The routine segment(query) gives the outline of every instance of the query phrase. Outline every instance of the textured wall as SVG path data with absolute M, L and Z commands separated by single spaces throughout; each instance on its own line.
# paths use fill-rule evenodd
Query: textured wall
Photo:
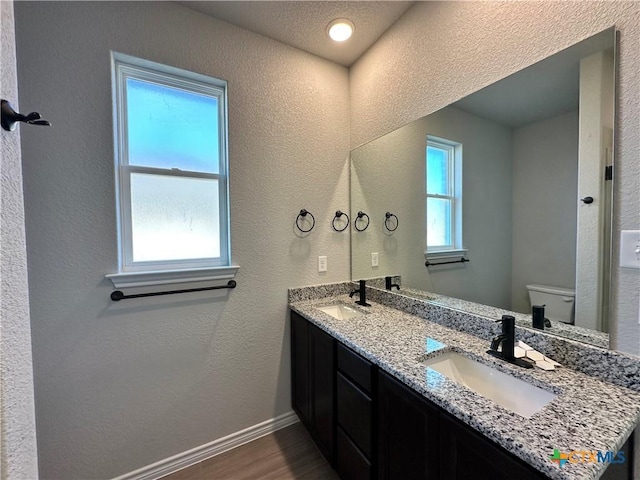
M 0 362 L 0 448 L 1 452 L 0 475 L 2 479 L 11 480 L 34 479 L 38 477 L 34 402 L 26 252 L 20 142 L 20 126 L 15 132 L 0 131 Z M 14 107 L 18 109 L 13 2 L 1 1 L 0 6 L 0 46 L 0 96 L 10 101 Z
M 518 128 L 513 130 L 513 191 L 512 310 L 529 313 L 530 305 L 526 285 L 533 283 L 574 289 L 575 285 L 576 269 L 576 235 L 577 209 L 576 204 L 578 169 L 578 112 L 571 112 Z
M 348 210 L 349 97 L 347 69 L 169 2 L 18 2 L 15 7 L 21 103 L 37 106 L 53 124 L 51 129 L 23 131 L 23 154 L 40 467 L 43 478 L 105 478 L 128 472 L 290 411 L 289 344 L 287 318 L 287 287 L 349 279 L 349 236 L 331 231 L 330 222 L 336 209 Z M 117 269 L 109 49 L 223 78 L 229 81 L 231 229 L 234 262 L 241 266 L 236 290 L 111 303 L 111 285 L 103 276 Z M 301 207 L 314 213 L 318 224 L 307 238 L 295 237 L 292 224 Z M 317 274 L 317 255 L 329 255 L 329 273 Z
M 640 271 L 616 267 L 619 251 L 619 233 L 621 229 L 636 229 L 640 227 L 640 161 L 637 154 L 640 149 L 640 76 L 640 2 L 417 2 L 351 69 L 351 146 L 355 147 L 447 105 L 477 90 L 613 25 L 620 31 L 619 95 L 617 121 L 614 221 L 613 315 L 612 344 L 616 349 L 640 356 L 640 326 L 638 322 L 640 302 Z

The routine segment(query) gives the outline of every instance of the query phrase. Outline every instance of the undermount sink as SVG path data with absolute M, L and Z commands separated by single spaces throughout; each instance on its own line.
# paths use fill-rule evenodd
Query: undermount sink
M 363 313 L 354 308 L 341 303 L 316 308 L 338 320 L 346 320 L 358 316 L 363 315 Z
M 526 418 L 530 418 L 537 412 L 554 399 L 556 395 L 526 382 L 454 352 L 449 352 L 435 358 L 422 361 L 423 364 L 448 378 L 493 401 L 505 408 Z M 427 383 L 430 383 L 429 375 L 427 371 Z

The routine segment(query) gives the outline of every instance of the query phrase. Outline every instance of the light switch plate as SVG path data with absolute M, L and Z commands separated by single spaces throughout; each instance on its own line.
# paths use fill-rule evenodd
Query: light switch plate
M 631 268 L 640 268 L 640 230 L 621 230 L 620 253 L 620 267 Z
M 376 252 L 372 252 L 371 255 L 371 265 L 372 267 L 376 267 L 379 266 L 379 254 Z
M 327 256 L 318 256 L 318 273 L 327 272 L 328 261 L 327 260 Z

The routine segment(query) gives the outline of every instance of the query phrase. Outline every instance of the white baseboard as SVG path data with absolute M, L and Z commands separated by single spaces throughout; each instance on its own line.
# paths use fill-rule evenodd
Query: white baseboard
M 299 421 L 297 415 L 292 411 L 214 441 L 181 453 L 115 478 L 114 480 L 156 480 L 187 467 L 230 450 L 234 448 L 293 424 Z

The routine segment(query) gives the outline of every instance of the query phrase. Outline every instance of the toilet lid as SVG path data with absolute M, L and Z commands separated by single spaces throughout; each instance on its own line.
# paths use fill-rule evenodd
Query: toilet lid
M 548 286 L 542 285 L 532 284 L 526 286 L 528 290 L 538 291 L 539 292 L 571 297 L 575 297 L 575 290 L 561 287 Z

